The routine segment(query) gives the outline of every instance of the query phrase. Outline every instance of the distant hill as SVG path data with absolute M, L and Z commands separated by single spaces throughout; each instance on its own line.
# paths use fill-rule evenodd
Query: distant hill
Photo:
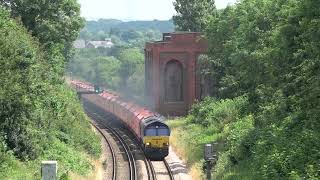
M 111 28 L 114 29 L 120 29 L 123 31 L 129 30 L 140 31 L 144 31 L 150 29 L 157 30 L 161 32 L 170 32 L 174 31 L 174 25 L 172 20 L 162 21 L 158 20 L 148 21 L 131 21 L 127 22 L 119 20 L 111 19 L 100 19 L 97 21 L 88 21 L 87 20 L 85 30 L 91 33 L 96 33 L 100 31 L 109 32 Z

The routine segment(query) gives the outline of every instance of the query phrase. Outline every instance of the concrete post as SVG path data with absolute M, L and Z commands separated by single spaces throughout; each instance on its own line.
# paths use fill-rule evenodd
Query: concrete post
M 42 180 L 56 180 L 57 178 L 57 161 L 42 161 L 41 170 L 41 172 Z
M 211 174 L 212 165 L 211 161 L 206 161 L 206 178 L 207 180 L 211 180 L 212 179 Z
M 204 158 L 206 161 L 206 178 L 207 180 L 211 180 L 211 174 L 212 164 L 211 162 L 213 158 L 213 148 L 212 144 L 206 144 L 204 150 Z

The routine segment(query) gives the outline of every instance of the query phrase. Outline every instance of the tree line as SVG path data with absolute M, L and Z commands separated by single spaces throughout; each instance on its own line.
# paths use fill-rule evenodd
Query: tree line
M 141 49 L 137 48 L 132 48 L 120 46 L 109 48 L 85 49 L 78 49 L 72 59 L 68 64 L 67 73 L 71 75 L 71 77 L 85 80 L 102 87 L 107 89 L 119 92 L 124 96 L 131 99 L 139 102 L 140 103 L 144 103 L 144 56 Z
M 88 174 L 92 169 L 91 157 L 95 159 L 99 157 L 101 150 L 99 138 L 93 133 L 75 93 L 65 84 L 64 73 L 65 65 L 72 55 L 72 43 L 77 38 L 84 23 L 80 15 L 80 6 L 75 0 L 43 1 L 32 0 L 28 1 L 12 0 L 0 0 L 0 73 L 1 79 L 0 86 L 0 179 L 40 179 L 40 161 L 45 160 L 57 160 L 59 164 L 59 177 L 68 177 L 68 172 L 83 175 Z
M 320 90 L 319 78 L 320 52 L 320 19 L 319 2 L 315 0 L 243 0 L 233 5 L 221 10 L 216 9 L 212 0 L 200 0 L 194 1 L 176 0 L 175 5 L 178 14 L 173 18 L 178 30 L 193 31 L 202 31 L 209 43 L 208 57 L 200 60 L 203 67 L 202 74 L 211 85 L 211 93 L 215 99 L 209 99 L 195 106 L 187 123 L 199 124 L 203 127 L 214 127 L 230 128 L 216 140 L 223 146 L 220 150 L 221 158 L 218 162 L 216 176 L 221 178 L 230 179 L 237 176 L 253 179 L 319 179 L 320 166 L 319 162 L 320 152 L 319 130 L 320 104 L 319 98 Z M 223 106 L 234 107 L 225 103 L 225 101 L 237 103 L 239 98 L 244 98 L 247 102 L 242 104 L 239 112 L 229 120 L 225 119 L 221 121 L 218 117 L 231 117 L 221 112 L 228 112 L 227 110 L 216 112 L 212 107 L 219 109 Z M 227 173 L 231 176 L 223 176 Z
M 174 30 L 174 26 L 172 20 L 164 21 L 160 21 L 156 20 L 152 21 L 136 21 L 124 22 L 119 20 L 109 19 L 100 19 L 97 21 L 86 21 L 85 26 L 81 31 L 79 39 L 90 41 L 94 40 L 99 41 L 104 40 L 109 37 L 116 45 L 144 49 L 144 43 L 147 41 L 157 40 L 162 38 L 162 32 L 170 32 Z

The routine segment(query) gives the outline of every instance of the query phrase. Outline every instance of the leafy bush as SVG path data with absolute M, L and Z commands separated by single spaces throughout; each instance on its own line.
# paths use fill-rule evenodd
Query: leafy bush
M 249 116 L 243 118 L 234 123 L 230 124 L 230 126 L 229 127 L 225 127 L 225 129 L 229 129 L 229 132 L 227 136 L 226 141 L 227 148 L 230 153 L 230 160 L 231 158 L 234 164 L 235 164 L 251 155 L 251 150 L 252 146 L 250 138 L 252 138 L 250 135 L 254 127 L 253 124 L 253 118 L 250 114 Z
M 44 158 L 49 159 L 53 159 L 59 162 L 59 174 L 62 174 L 69 171 L 77 173 L 81 175 L 85 175 L 91 171 L 92 167 L 86 156 L 82 153 L 78 151 L 74 148 L 70 147 L 66 144 L 56 139 L 57 140 L 53 140 L 49 147 L 48 151 L 46 151 L 43 157 Z
M 203 126 L 207 127 L 211 125 L 221 129 L 223 125 L 234 121 L 237 120 L 245 109 L 247 105 L 247 98 L 245 97 L 239 97 L 232 100 L 231 99 L 227 99 L 219 101 L 212 99 L 214 98 L 207 97 L 205 100 L 199 103 L 194 105 L 190 112 L 191 117 L 189 117 L 189 122 L 192 123 L 200 124 Z
M 75 93 L 64 84 L 58 73 L 51 67 L 50 62 L 45 61 L 44 55 L 49 56 L 54 60 L 60 61 L 60 58 L 64 59 L 62 54 L 52 46 L 49 52 L 43 53 L 41 48 L 37 42 L 28 34 L 27 30 L 14 20 L 9 18 L 9 13 L 0 7 L 0 75 L 2 78 L 0 82 L 0 165 L 0 179 L 14 178 L 18 178 L 22 177 L 31 179 L 40 177 L 39 169 L 41 160 L 58 160 L 60 165 L 59 170 L 63 171 L 68 170 L 83 174 L 87 173 L 90 168 L 90 157 L 99 157 L 101 150 L 99 138 L 92 131 L 88 120 L 83 111 Z
M 204 144 L 215 142 L 219 143 L 215 147 L 218 152 L 222 154 L 219 158 L 218 165 L 216 166 L 224 168 L 217 168 L 218 173 L 225 172 L 225 168 L 237 163 L 249 155 L 252 147 L 251 141 L 247 141 L 252 133 L 253 127 L 253 118 L 251 114 L 243 117 L 243 112 L 245 112 L 248 101 L 246 97 L 238 97 L 233 99 L 217 100 L 210 98 L 205 99 L 204 101 L 194 105 L 187 117 L 182 119 L 169 121 L 169 125 L 173 132 L 172 136 L 173 140 L 172 142 L 174 147 L 179 149 L 179 151 L 183 151 L 182 154 L 187 160 L 188 164 L 193 165 L 199 162 L 203 159 L 203 151 Z

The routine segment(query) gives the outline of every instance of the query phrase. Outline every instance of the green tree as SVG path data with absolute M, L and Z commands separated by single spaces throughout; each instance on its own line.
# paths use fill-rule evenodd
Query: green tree
M 137 103 L 145 103 L 143 102 L 144 92 L 144 87 L 145 77 L 144 64 L 140 63 L 142 64 L 138 64 L 137 68 L 136 66 L 136 71 L 129 77 L 128 82 L 128 89 L 130 89 L 131 93 L 130 95 L 134 98 L 140 102 Z
M 144 63 L 144 57 L 142 53 L 141 53 L 139 49 L 133 49 L 125 49 L 120 52 L 119 57 L 118 57 L 121 63 L 121 65 L 119 71 L 119 75 L 121 78 L 121 83 L 120 90 L 125 90 L 126 86 L 127 88 L 127 83 L 130 76 L 132 76 L 137 69 L 138 65 Z
M 249 103 L 247 109 L 254 114 L 254 129 L 246 143 L 248 157 L 245 165 L 249 169 L 254 168 L 259 178 L 263 177 L 267 179 L 287 179 L 294 177 L 305 178 L 319 177 L 319 172 L 320 166 L 316 163 L 320 153 L 319 149 L 320 144 L 316 139 L 320 137 L 319 131 L 320 125 L 318 118 L 320 114 L 318 97 L 320 92 L 319 75 L 319 8 L 319 3 L 315 0 L 300 1 L 296 0 L 285 1 L 281 0 L 273 1 L 245 0 L 235 6 L 227 8 L 219 12 L 217 16 L 213 17 L 206 31 L 210 47 L 209 54 L 209 59 L 205 62 L 207 66 L 206 71 L 210 72 L 212 79 L 216 79 L 219 98 L 231 98 L 244 95 L 248 97 Z M 241 160 L 234 160 L 232 165 L 241 164 Z
M 33 36 L 37 38 L 48 54 L 46 58 L 49 62 L 54 70 L 62 75 L 63 72 L 64 62 L 70 58 L 71 54 L 72 44 L 78 36 L 80 30 L 83 26 L 83 20 L 80 16 L 80 6 L 76 0 L 61 0 L 57 1 L 45 0 L 41 1 L 35 0 L 21 1 L 23 0 L 0 0 L 0 4 L 9 8 L 11 13 L 11 16 L 15 18 L 20 18 L 23 25 L 31 32 Z M 64 56 L 60 57 L 57 53 L 60 53 Z M 59 68 L 54 64 L 60 64 Z
M 32 134 L 28 128 L 35 120 L 31 121 L 35 114 L 34 110 L 38 100 L 37 96 L 44 93 L 45 77 L 44 72 L 41 67 L 46 68 L 45 64 L 42 63 L 43 60 L 36 42 L 34 42 L 23 27 L 17 25 L 14 21 L 10 19 L 7 12 L 0 7 L 0 72 L 1 78 L 0 85 L 0 133 L 3 137 L 9 149 L 12 149 L 16 156 L 22 159 L 35 159 L 39 154 L 39 146 L 32 136 L 37 136 L 36 134 Z M 39 109 L 39 112 L 44 112 Z
M 121 30 L 119 28 L 115 28 L 111 27 L 109 33 L 110 38 L 112 35 L 118 36 L 119 37 L 121 33 Z
M 118 73 L 121 64 L 119 60 L 114 57 L 97 57 L 97 58 L 91 61 L 91 65 L 93 73 L 94 75 L 95 73 L 95 78 L 91 81 L 93 82 L 100 85 L 104 86 L 109 89 L 116 89 L 119 87 L 119 83 L 120 79 L 118 75 Z
M 96 33 L 98 34 L 96 34 L 94 39 L 91 40 L 102 41 L 103 41 L 110 36 L 109 35 L 108 33 L 101 30 L 98 32 Z
M 133 30 L 128 30 L 121 33 L 121 39 L 127 42 L 132 39 L 137 39 L 141 37 L 141 36 L 140 32 Z
M 0 10 L 0 72 L 1 78 L 0 85 L 0 125 L 1 157 L 1 164 L 0 179 L 15 179 L 28 178 L 32 174 L 30 179 L 40 179 L 40 173 L 35 165 L 39 159 L 57 159 L 61 165 L 61 172 L 70 171 L 81 174 L 87 173 L 90 168 L 90 161 L 82 154 L 89 154 L 95 157 L 99 156 L 100 148 L 99 140 L 92 131 L 87 119 L 73 91 L 63 83 L 62 74 L 64 67 L 65 54 L 67 50 L 68 41 L 72 41 L 72 36 L 63 38 L 69 34 L 78 34 L 78 28 L 70 29 L 65 28 L 73 28 L 71 19 L 66 16 L 76 10 L 67 4 L 76 1 L 66 1 L 64 5 L 60 10 L 67 8 L 64 13 L 58 10 L 53 13 L 56 4 L 49 6 L 53 2 L 41 1 L 1 1 Z M 63 28 L 59 29 L 58 19 L 68 21 Z M 11 15 L 17 19 L 10 18 L 10 12 L 1 8 L 4 4 L 11 9 Z M 17 159 L 23 162 L 15 164 L 10 162 Z M 18 15 L 23 10 L 25 14 Z M 13 166 L 18 166 L 13 172 Z M 19 171 L 24 168 L 28 171 Z M 18 176 L 12 173 L 17 171 Z M 49 17 L 54 17 L 51 22 Z M 24 5 L 24 9 L 19 5 Z M 47 12 L 44 7 L 48 8 Z
M 211 16 L 215 14 L 216 10 L 214 2 L 214 0 L 177 0 L 173 3 L 177 14 L 178 15 L 173 16 L 173 20 L 176 27 L 176 30 L 181 31 L 189 31 L 202 32 L 204 31 Z
M 91 34 L 87 29 L 83 29 L 80 33 L 80 37 L 78 38 L 85 40 L 85 41 L 90 40 L 91 40 L 93 35 L 92 36 L 92 32 Z

